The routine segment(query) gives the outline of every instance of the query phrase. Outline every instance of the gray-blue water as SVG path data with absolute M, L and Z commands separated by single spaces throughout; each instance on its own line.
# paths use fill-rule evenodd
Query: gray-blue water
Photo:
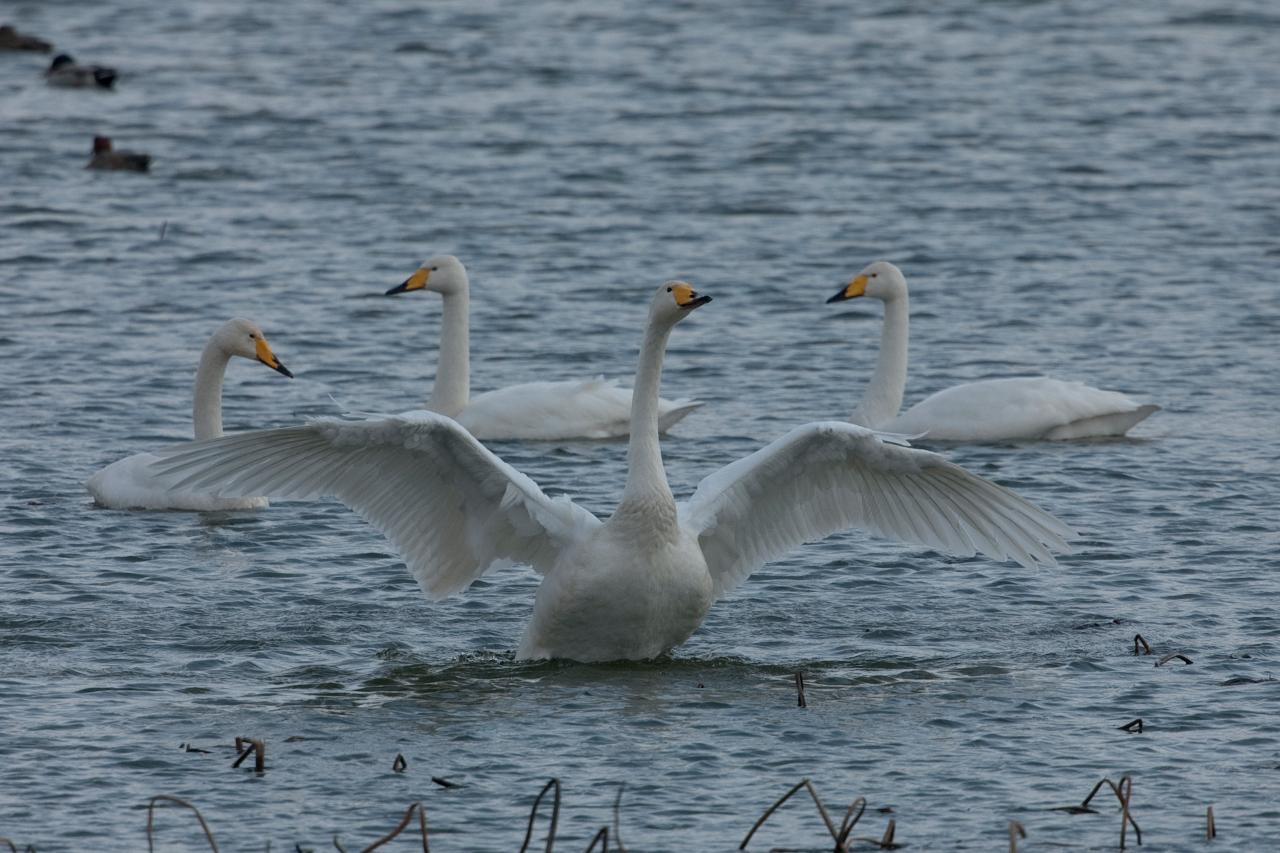
M 40 77 L 47 56 L 0 54 L 0 834 L 42 850 L 139 850 L 155 793 L 188 797 L 203 810 L 224 850 L 362 848 L 394 825 L 413 800 L 425 802 L 439 850 L 516 850 L 537 787 L 552 775 L 565 784 L 559 849 L 578 850 L 610 818 L 622 782 L 622 838 L 632 850 L 733 850 L 765 807 L 801 777 L 811 777 L 834 810 L 863 794 L 874 808 L 892 806 L 899 840 L 914 849 L 1002 849 L 1009 820 L 1027 827 L 1022 849 L 1114 849 L 1121 821 L 1112 797 L 1099 816 L 1045 810 L 1079 801 L 1100 777 L 1134 776 L 1133 811 L 1145 850 L 1201 850 L 1205 807 L 1215 806 L 1221 847 L 1260 851 L 1280 843 L 1277 332 L 1280 331 L 1280 16 L 1271 2 L 94 2 L 8 4 L 3 15 L 82 59 L 121 70 L 115 94 L 48 89 Z M 129 513 L 94 509 L 82 480 L 107 462 L 190 435 L 190 383 L 203 340 L 223 319 L 256 319 L 298 378 L 292 382 L 248 361 L 232 365 L 225 392 L 228 430 L 295 422 L 338 409 L 401 411 L 424 400 L 433 371 L 439 301 L 432 295 L 380 296 L 431 253 L 457 253 L 470 266 L 475 389 L 552 376 L 630 374 L 648 295 L 660 280 L 685 276 L 716 301 L 674 332 L 663 392 L 708 402 L 663 443 L 675 492 L 796 424 L 851 411 L 875 357 L 879 305 L 823 301 L 858 268 L 878 257 L 897 261 L 913 286 L 912 371 L 908 399 L 972 378 L 1042 371 L 1154 400 L 1165 409 L 1121 441 L 946 448 L 952 459 L 1016 489 L 1084 532 L 1077 550 L 1052 571 L 940 555 L 849 533 L 798 549 L 713 608 L 703 628 L 668 660 L 630 665 L 514 664 L 536 578 L 508 569 L 456 598 L 428 604 L 385 540 L 337 503 L 279 503 L 264 513 Z M 597 513 L 608 513 L 624 476 L 622 443 L 496 444 L 494 449 L 554 493 L 568 492 Z M 826 834 L 808 802 L 794 801 L 761 831 L 750 848 L 823 848 Z M 155 157 L 150 176 L 85 172 L 93 134 Z M 207 849 L 188 813 L 158 816 L 161 849 Z M 267 773 L 230 769 L 236 734 L 267 739 Z M 1158 667 L 1130 647 L 1140 634 L 1195 661 Z M 890 815 L 870 811 L 855 834 L 880 836 Z M 792 674 L 802 670 L 809 707 L 797 709 Z

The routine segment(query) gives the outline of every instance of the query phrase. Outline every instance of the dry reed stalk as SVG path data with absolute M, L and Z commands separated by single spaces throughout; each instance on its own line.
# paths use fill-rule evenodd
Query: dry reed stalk
M 1008 825 L 1009 843 L 1009 853 L 1017 853 L 1017 841 L 1019 837 L 1026 839 L 1027 835 L 1025 828 L 1019 821 L 1011 820 Z
M 836 839 L 836 849 L 842 851 L 847 849 L 847 840 L 854 827 L 866 810 L 866 801 L 864 797 L 859 796 L 848 807 L 842 822 L 840 831 Z
M 1137 718 L 1117 728 L 1119 729 L 1133 734 L 1136 727 L 1136 733 L 1143 734 L 1144 727 L 1144 723 L 1141 718 Z
M 604 825 L 593 838 L 585 853 L 592 853 L 596 845 L 597 841 L 603 840 L 603 844 L 601 848 L 601 853 L 608 853 L 608 840 L 609 836 L 608 827 Z
M 809 779 L 805 778 L 794 786 L 776 802 L 758 819 L 739 846 L 739 850 L 744 850 L 754 834 L 770 816 L 775 811 L 802 787 L 807 789 L 815 803 L 833 840 L 838 840 L 839 834 L 833 824 L 829 815 Z
M 1139 644 L 1143 648 L 1142 654 L 1147 655 L 1153 654 L 1152 648 L 1141 634 L 1135 634 L 1134 639 L 1134 650 L 1133 654 L 1136 656 L 1139 655 Z
M 422 842 L 423 853 L 429 853 L 429 843 L 425 813 L 425 809 L 420 802 L 414 802 L 409 806 L 399 824 L 390 832 L 362 850 L 361 853 L 369 853 L 398 836 L 408 825 L 411 820 L 415 810 L 418 812 Z
M 798 671 L 795 675 L 795 681 L 797 692 L 798 707 L 803 708 L 807 707 L 806 703 L 804 685 L 803 673 Z
M 523 844 L 520 849 L 520 853 L 526 853 L 532 835 L 534 823 L 540 803 L 548 790 L 554 789 L 554 795 L 552 815 L 547 837 L 546 853 L 551 853 L 556 833 L 561 800 L 561 785 L 558 778 L 552 778 L 545 784 L 533 803 Z
M 620 831 L 620 805 L 625 787 L 625 783 L 620 785 L 613 807 L 614 825 L 614 839 L 620 853 L 628 853 L 622 841 Z
M 258 773 L 265 773 L 265 741 L 237 736 L 235 740 L 235 748 L 239 754 L 232 766 L 233 769 L 238 768 L 252 751 L 255 757 L 254 770 Z
M 1172 653 L 1161 658 L 1155 665 L 1158 667 L 1172 660 L 1177 659 L 1182 660 L 1186 665 L 1190 665 L 1194 662 L 1183 654 L 1177 653 Z
M 393 761 L 392 770 L 397 773 L 403 773 L 407 767 L 407 762 L 403 755 L 399 753 L 397 753 Z
M 1212 805 L 1207 807 L 1206 820 L 1206 840 L 1213 840 L 1216 836 L 1216 830 Z
M 894 843 L 894 838 L 896 830 L 896 821 L 891 818 L 883 836 L 879 842 L 880 849 L 893 849 L 899 846 Z
M 15 845 L 11 840 L 6 837 L 0 837 L 0 843 L 7 844 L 11 852 L 12 853 L 18 853 L 17 847 Z
M 440 786 L 446 788 L 455 788 L 462 787 L 462 783 L 456 783 L 441 777 L 432 776 L 430 781 Z
M 1133 783 L 1132 777 L 1126 774 L 1117 785 L 1112 786 L 1121 803 L 1122 811 L 1122 822 L 1120 842 L 1120 850 L 1126 849 L 1126 829 L 1129 824 L 1133 826 L 1137 843 L 1141 846 L 1141 832 L 1130 812 L 1130 805 Z
M 178 804 L 192 810 L 195 814 L 212 850 L 217 853 L 219 849 L 208 825 L 197 807 L 185 800 L 169 795 L 156 795 L 151 798 L 148 804 L 148 813 L 146 831 L 148 846 L 148 851 L 154 851 L 153 838 L 154 810 L 156 802 L 161 800 Z

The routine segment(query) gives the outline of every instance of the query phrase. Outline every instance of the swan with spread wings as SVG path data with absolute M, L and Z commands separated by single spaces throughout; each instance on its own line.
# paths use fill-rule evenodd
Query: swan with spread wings
M 449 417 L 432 412 L 360 422 L 321 419 L 298 427 L 250 432 L 170 449 L 156 466 L 178 487 L 218 488 L 222 493 L 304 498 L 333 495 L 374 525 L 396 546 L 427 596 L 435 600 L 462 590 L 492 567 L 503 562 L 525 563 L 542 575 L 530 621 L 517 651 L 520 659 L 564 658 L 585 661 L 653 658 L 681 644 L 699 627 L 713 603 L 766 562 L 803 543 L 851 526 L 960 555 L 979 553 L 1028 565 L 1053 563 L 1052 551 L 1066 551 L 1071 529 L 1010 491 L 967 472 L 936 454 L 890 443 L 869 429 L 843 422 L 808 423 L 704 479 L 689 500 L 677 504 L 668 485 L 659 445 L 659 385 L 666 342 L 675 325 L 710 300 L 683 281 L 662 284 L 653 297 L 641 350 L 631 414 L 627 481 L 615 512 L 603 521 L 567 498 L 550 498 L 528 477 L 508 465 Z

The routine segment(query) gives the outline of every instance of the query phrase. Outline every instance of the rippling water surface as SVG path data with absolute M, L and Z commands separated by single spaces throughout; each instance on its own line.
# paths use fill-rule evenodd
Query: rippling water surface
M 1012 818 L 1028 827 L 1023 849 L 1114 848 L 1119 813 L 1073 816 L 1046 809 L 1078 802 L 1101 776 L 1134 776 L 1133 810 L 1148 850 L 1199 850 L 1209 803 L 1228 850 L 1264 850 L 1280 841 L 1280 769 L 1276 365 L 1280 310 L 1280 17 L 1271 3 L 765 3 L 58 2 L 17 1 L 4 14 L 80 58 L 121 68 L 118 93 L 50 90 L 39 78 L 46 56 L 0 54 L 0 506 L 0 834 L 42 850 L 140 849 L 148 797 L 166 792 L 198 803 L 226 851 L 368 845 L 421 798 L 440 850 L 516 850 L 535 791 L 551 775 L 565 781 L 561 846 L 585 849 L 623 782 L 622 837 L 635 850 L 733 850 L 764 807 L 806 775 L 837 809 L 857 795 L 895 811 L 897 840 L 917 849 L 1000 850 Z M 1038 371 L 1125 391 L 1165 407 L 1124 441 L 947 447 L 952 459 L 1018 490 L 1083 531 L 1078 550 L 1050 571 L 953 558 L 847 533 L 794 551 L 716 606 L 702 629 L 667 661 L 601 666 L 512 662 L 536 583 L 526 568 L 497 571 L 454 600 L 428 604 L 386 542 L 337 503 L 281 503 L 256 514 L 127 513 L 92 508 L 81 482 L 106 462 L 188 436 L 193 367 L 206 335 L 233 314 L 256 318 L 297 380 L 239 361 L 227 376 L 227 428 L 285 424 L 338 408 L 397 412 L 425 399 L 434 367 L 440 305 L 434 295 L 383 298 L 426 255 L 457 253 L 473 274 L 473 382 L 477 389 L 553 375 L 630 375 L 651 287 L 684 276 L 716 300 L 674 333 L 663 392 L 707 401 L 663 442 L 676 494 L 796 423 L 848 414 L 874 362 L 879 305 L 822 303 L 856 269 L 880 256 L 898 262 L 913 285 L 911 401 L 956 381 Z M 493 446 L 547 488 L 607 514 L 623 483 L 625 446 L 605 441 Z M 81 169 L 95 132 L 155 156 L 152 175 L 96 174 Z M 799 801 L 772 820 L 751 846 L 824 847 L 822 823 Z M 267 773 L 230 770 L 235 734 L 267 739 Z M 203 849 L 188 815 L 159 818 L 163 849 Z M 1195 662 L 1160 667 L 1130 652 L 1134 633 Z M 889 816 L 869 810 L 857 834 L 880 835 Z M 808 709 L 796 708 L 792 673 L 806 673 Z M 1116 729 L 1137 716 L 1147 723 L 1142 735 Z

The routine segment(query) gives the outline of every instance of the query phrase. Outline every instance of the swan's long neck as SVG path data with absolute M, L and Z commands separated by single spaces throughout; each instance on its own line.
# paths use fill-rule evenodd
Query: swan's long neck
M 909 297 L 904 293 L 884 301 L 884 319 L 880 346 L 875 370 L 860 402 L 851 419 L 855 422 L 871 428 L 882 427 L 897 416 L 902 404 L 906 382 L 908 365 L 908 339 Z
M 665 475 L 659 441 L 659 390 L 663 359 L 671 327 L 665 324 L 651 322 L 646 329 L 632 397 L 628 454 L 628 477 L 617 515 L 624 514 L 627 507 L 645 506 L 651 514 L 656 506 L 674 525 L 675 503 Z
M 220 437 L 222 433 L 221 399 L 224 374 L 230 358 L 228 353 L 213 341 L 209 341 L 202 353 L 195 379 L 193 413 L 194 430 L 195 440 L 201 440 Z
M 466 407 L 469 397 L 469 292 L 465 287 L 460 290 L 443 294 L 443 308 L 439 355 L 436 376 L 428 406 L 430 410 L 454 417 Z

